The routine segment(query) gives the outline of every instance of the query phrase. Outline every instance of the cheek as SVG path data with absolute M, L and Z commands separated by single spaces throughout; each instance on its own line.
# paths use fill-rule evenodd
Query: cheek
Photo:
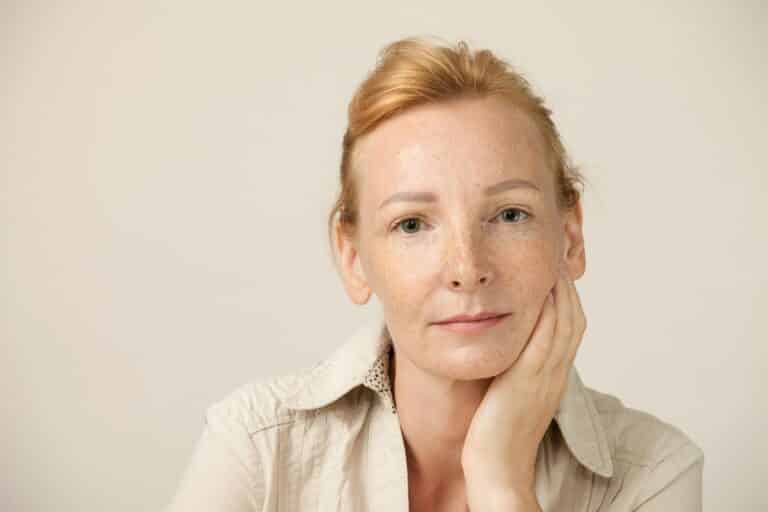
M 405 304 L 417 302 L 434 287 L 436 275 L 455 264 L 455 256 L 437 246 L 435 242 L 428 239 L 410 240 L 392 239 L 380 245 L 371 255 L 369 283 L 379 297 L 393 303 Z M 496 273 L 496 286 L 514 291 L 514 300 L 519 306 L 543 300 L 555 282 L 558 274 L 559 259 L 557 253 L 557 244 L 547 238 L 532 237 L 505 241 L 488 245 L 482 250 L 483 254 L 476 256 L 475 264 Z
M 522 302 L 540 301 L 549 291 L 555 282 L 558 274 L 559 260 L 556 253 L 556 247 L 550 241 L 523 241 L 512 249 L 508 250 L 500 260 L 503 267 L 500 271 L 504 277 L 518 293 Z
M 415 255 L 414 251 L 395 246 L 386 246 L 378 250 L 371 260 L 370 271 L 368 277 L 369 284 L 384 306 L 395 312 L 408 316 L 421 308 L 414 308 L 425 301 L 424 297 L 430 293 L 436 269 L 440 262 L 434 257 L 434 252 L 422 251 Z

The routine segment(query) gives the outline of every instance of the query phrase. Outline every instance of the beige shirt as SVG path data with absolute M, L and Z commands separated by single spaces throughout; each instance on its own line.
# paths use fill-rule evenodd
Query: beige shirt
M 242 387 L 206 410 L 206 425 L 176 494 L 166 512 L 329 511 L 409 511 L 406 451 L 387 373 L 392 344 L 384 322 L 379 318 L 361 327 L 329 357 L 305 373 L 263 379 Z M 584 386 L 576 369 L 572 367 L 564 397 L 540 445 L 536 465 L 536 495 L 543 511 L 701 511 L 703 452 L 682 431 L 644 412 L 625 407 L 619 399 Z

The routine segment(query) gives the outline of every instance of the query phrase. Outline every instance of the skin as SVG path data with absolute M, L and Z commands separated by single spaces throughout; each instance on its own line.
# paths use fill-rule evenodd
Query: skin
M 356 239 L 347 239 L 336 226 L 335 240 L 344 288 L 353 302 L 364 305 L 374 292 L 380 302 L 395 349 L 391 373 L 408 465 L 411 510 L 516 510 L 539 510 L 533 491 L 535 458 L 538 446 L 563 394 L 567 375 L 586 324 L 573 282 L 584 274 L 585 260 L 580 204 L 568 212 L 557 209 L 553 173 L 547 168 L 544 142 L 532 120 L 505 98 L 492 96 L 417 106 L 388 119 L 358 141 L 353 160 L 358 179 L 359 223 Z M 510 314 L 502 322 L 478 334 L 456 334 L 432 323 L 453 315 L 481 310 Z M 406 191 L 433 192 L 435 202 L 393 202 L 380 209 L 381 203 L 394 194 Z M 528 180 L 539 190 L 517 187 L 486 197 L 484 188 L 509 179 Z M 555 302 L 549 307 L 547 298 L 553 290 Z

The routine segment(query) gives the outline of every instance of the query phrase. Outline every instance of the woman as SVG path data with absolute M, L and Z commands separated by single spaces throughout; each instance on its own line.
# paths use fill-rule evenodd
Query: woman
M 454 47 L 440 46 L 421 38 L 408 38 L 389 45 L 350 103 L 341 163 L 341 192 L 328 221 L 339 273 L 351 301 L 364 305 L 375 292 L 384 314 L 355 333 L 330 357 L 307 372 L 261 380 L 244 387 L 207 410 L 205 430 L 171 507 L 172 511 L 284 511 L 292 510 L 417 511 L 625 511 L 700 510 L 703 453 L 682 431 L 646 413 L 625 407 L 617 398 L 585 387 L 572 364 L 587 325 L 574 282 L 584 274 L 586 264 L 579 189 L 583 179 L 569 162 L 547 108 L 518 73 L 487 50 L 472 53 L 463 41 Z

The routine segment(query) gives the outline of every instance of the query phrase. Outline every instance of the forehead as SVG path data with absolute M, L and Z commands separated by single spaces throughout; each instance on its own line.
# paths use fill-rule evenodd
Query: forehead
M 538 183 L 545 191 L 549 188 L 545 176 L 549 175 L 544 142 L 537 127 L 529 116 L 508 99 L 496 96 L 483 97 L 417 106 L 388 119 L 357 141 L 354 162 L 363 184 L 363 194 L 375 196 L 390 192 L 392 188 L 407 183 L 421 184 L 435 182 L 436 178 L 452 177 L 483 182 L 501 177 L 522 177 Z

